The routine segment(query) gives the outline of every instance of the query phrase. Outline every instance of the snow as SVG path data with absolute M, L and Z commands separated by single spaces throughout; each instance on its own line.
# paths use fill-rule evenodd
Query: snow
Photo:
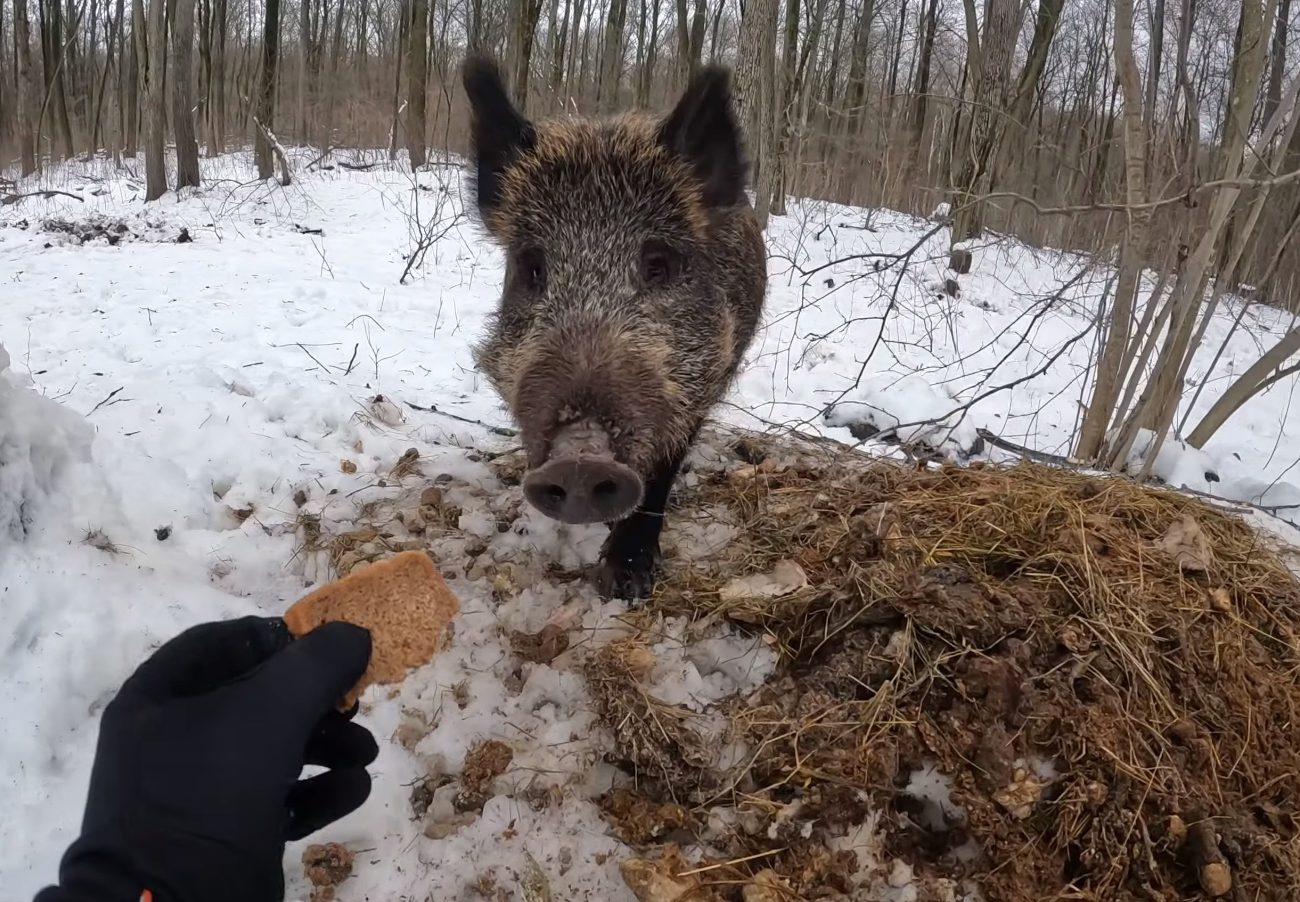
M 437 165 L 417 177 L 382 162 L 368 171 L 307 169 L 316 152 L 288 150 L 296 179 L 290 188 L 255 180 L 247 152 L 203 161 L 206 187 L 146 205 L 140 180 L 101 159 L 54 168 L 30 187 L 54 187 L 82 197 L 29 198 L 0 212 L 0 492 L 0 677 L 6 741 L 0 744 L 0 883 L 22 900 L 52 878 L 79 821 L 100 709 L 148 651 L 193 623 L 251 613 L 277 614 L 330 571 L 322 553 L 299 553 L 302 515 L 337 533 L 376 509 L 410 511 L 422 488 L 438 480 L 464 531 L 439 550 L 460 561 L 470 541 L 487 546 L 477 565 L 448 573 L 464 605 L 451 647 L 392 693 L 371 690 L 360 716 L 382 741 L 373 797 L 364 809 L 311 839 L 365 848 L 345 898 L 456 898 L 478 880 L 514 887 L 532 855 L 558 898 L 628 900 L 616 863 L 631 853 L 611 837 L 592 799 L 624 777 L 602 762 L 611 740 L 597 725 L 576 663 L 594 648 L 630 632 L 621 603 L 600 603 L 588 587 L 539 577 L 539 561 L 572 569 L 596 559 L 603 530 L 561 527 L 525 508 L 497 482 L 482 453 L 510 448 L 505 411 L 472 365 L 470 348 L 496 303 L 502 260 L 465 213 L 455 165 Z M 871 453 L 896 454 L 899 438 L 959 458 L 971 452 L 978 427 L 1046 452 L 1068 455 L 1096 350 L 1091 326 L 1109 273 L 1079 257 L 992 238 L 973 243 L 974 268 L 949 295 L 945 228 L 915 217 L 803 201 L 771 225 L 767 321 L 719 418 L 743 426 L 787 425 L 853 442 L 849 429 L 867 422 L 880 432 L 863 443 Z M 1246 404 L 1201 452 L 1168 441 L 1152 465 L 1165 481 L 1231 497 L 1300 505 L 1291 378 Z M 726 628 L 658 623 L 648 691 L 701 712 L 762 683 L 776 662 L 772 650 Z M 471 745 L 487 738 L 507 743 L 515 756 L 480 816 L 429 831 L 411 815 L 411 787 L 422 779 L 455 778 Z M 1292 322 L 1283 312 L 1252 306 L 1197 401 L 1190 422 Z M 570 629 L 574 646 L 548 663 L 519 662 L 508 637 L 551 624 Z M 696 555 L 730 537 L 718 523 L 670 523 L 667 552 Z M 1240 307 L 1232 300 L 1217 314 L 1188 379 L 1199 383 Z M 912 789 L 939 812 L 955 813 L 940 773 L 918 773 Z M 305 898 L 297 843 L 285 852 L 291 899 Z M 419 474 L 394 479 L 391 468 L 410 447 L 419 453 Z M 844 840 L 853 848 L 874 844 L 875 821 Z M 877 878 L 904 873 L 871 851 Z M 431 816 L 451 818 L 443 788 Z
M 912 773 L 903 791 L 921 802 L 920 818 L 922 826 L 931 832 L 946 832 L 952 825 L 965 822 L 966 810 L 951 799 L 953 786 L 950 778 L 939 770 L 934 762 L 925 762 L 923 766 Z
M 941 386 L 935 386 L 919 375 L 909 374 L 898 377 L 872 374 L 847 400 L 831 405 L 823 419 L 827 426 L 847 428 L 855 437 L 892 439 L 906 445 L 918 445 L 955 457 L 964 457 L 977 445 L 977 430 L 963 414 L 960 401 Z

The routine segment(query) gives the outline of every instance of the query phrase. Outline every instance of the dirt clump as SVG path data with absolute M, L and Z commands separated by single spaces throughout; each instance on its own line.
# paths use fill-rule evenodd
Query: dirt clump
M 311 844 L 304 851 L 301 858 L 306 878 L 313 886 L 310 898 L 311 902 L 332 902 L 335 898 L 335 888 L 351 875 L 354 861 L 354 854 L 340 843 Z
M 656 803 L 626 789 L 615 789 L 601 800 L 601 808 L 620 840 L 632 846 L 640 846 L 655 842 L 692 840 L 699 831 L 701 825 L 692 811 L 678 803 Z
M 467 751 L 461 777 L 461 788 L 454 801 L 455 807 L 460 811 L 481 810 L 488 798 L 494 780 L 508 769 L 513 760 L 514 754 L 512 749 L 504 743 L 496 740 L 484 740 L 474 745 Z

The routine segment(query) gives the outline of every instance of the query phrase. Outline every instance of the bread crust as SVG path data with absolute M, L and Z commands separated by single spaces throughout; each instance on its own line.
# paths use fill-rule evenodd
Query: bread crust
M 429 556 L 421 551 L 406 551 L 386 560 L 360 567 L 341 579 L 322 586 L 293 604 L 282 617 L 292 634 L 298 638 L 328 622 L 341 621 L 364 627 L 372 634 L 372 656 L 362 679 L 339 704 L 342 710 L 350 708 L 369 685 L 401 683 L 411 669 L 429 663 L 441 646 L 446 629 L 459 611 L 459 603 Z

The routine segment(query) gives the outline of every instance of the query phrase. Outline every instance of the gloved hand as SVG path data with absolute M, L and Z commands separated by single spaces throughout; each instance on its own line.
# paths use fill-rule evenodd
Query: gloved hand
M 104 711 L 81 835 L 62 860 L 59 886 L 42 891 L 35 902 L 279 902 L 285 893 L 282 863 L 285 842 L 304 837 L 353 811 L 367 799 L 371 786 L 365 767 L 377 757 L 377 746 L 370 732 L 336 710 L 336 704 L 364 673 L 372 648 L 367 630 L 332 622 L 295 641 L 281 619 L 249 618 L 194 627 L 163 646 L 131 676 Z M 310 779 L 299 780 L 304 765 L 320 765 L 331 769 Z

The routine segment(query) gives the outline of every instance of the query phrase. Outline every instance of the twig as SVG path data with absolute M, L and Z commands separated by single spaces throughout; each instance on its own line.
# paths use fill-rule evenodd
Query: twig
M 113 400 L 125 387 L 119 387 L 109 393 L 107 397 L 98 403 L 86 416 L 88 417 L 99 409 L 112 403 L 118 403 L 123 400 L 129 399 L 118 399 L 118 401 Z
M 1032 207 L 1039 215 L 1067 215 L 1091 212 L 1127 212 L 1152 209 L 1178 204 L 1193 206 L 1193 195 L 1203 192 L 1223 188 L 1271 188 L 1300 181 L 1300 169 L 1275 177 L 1262 179 L 1244 178 L 1211 180 L 1192 187 L 1181 194 L 1139 204 L 1115 203 L 1104 203 L 1058 207 L 1043 207 L 1030 198 L 1017 192 L 1001 191 L 984 194 L 971 203 L 1004 198 Z
M 26 198 L 35 197 L 40 197 L 44 199 L 49 199 L 55 196 L 64 196 L 84 203 L 84 198 L 74 194 L 60 190 L 48 189 L 22 193 L 0 195 L 0 206 L 7 206 L 15 204 Z
M 298 347 L 312 359 L 327 375 L 330 374 L 330 370 L 322 363 L 301 343 L 295 343 L 297 347 Z
M 509 437 L 518 437 L 518 430 L 502 426 L 495 426 L 476 419 L 468 418 L 441 410 L 435 406 L 421 406 L 409 401 L 405 401 L 406 405 L 417 411 L 433 413 L 460 422 L 481 427 L 494 434 Z

